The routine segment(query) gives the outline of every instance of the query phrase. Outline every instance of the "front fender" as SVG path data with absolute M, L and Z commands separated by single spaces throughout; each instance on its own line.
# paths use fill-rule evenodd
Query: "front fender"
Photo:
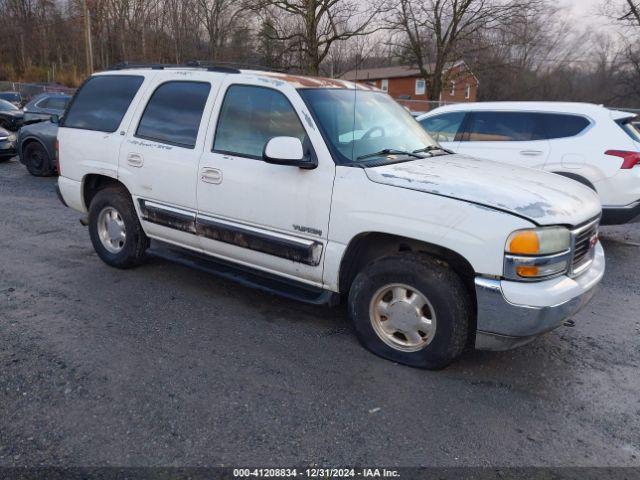
M 350 242 L 364 233 L 377 232 L 398 236 L 451 250 L 465 259 L 478 275 L 502 276 L 505 243 L 509 235 L 515 230 L 532 227 L 533 223 L 505 212 L 459 200 L 372 182 L 368 180 L 361 169 L 345 167 L 339 169 L 334 187 L 325 268 L 325 284 L 333 288 L 337 287 L 341 261 Z

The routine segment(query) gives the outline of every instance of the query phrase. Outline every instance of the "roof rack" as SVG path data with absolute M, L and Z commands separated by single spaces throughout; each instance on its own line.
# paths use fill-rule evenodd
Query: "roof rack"
M 242 69 L 249 70 L 258 70 L 267 71 L 284 72 L 285 70 L 258 64 L 235 62 L 214 62 L 197 60 L 193 60 L 186 63 L 187 66 L 203 68 L 224 69 L 234 69 L 238 70 Z
M 241 73 L 240 69 L 255 70 L 262 70 L 280 72 L 286 71 L 265 66 L 227 62 L 211 62 L 205 61 L 193 60 L 182 64 L 146 63 L 137 63 L 123 62 L 108 66 L 105 70 L 145 69 L 160 70 L 171 68 L 202 68 L 208 71 L 233 74 Z
M 203 65 L 199 62 L 188 62 L 184 64 L 138 63 L 122 62 L 107 67 L 106 70 L 144 69 L 161 70 L 172 68 L 203 68 L 209 71 L 213 71 L 225 73 L 240 73 L 240 69 L 219 65 Z

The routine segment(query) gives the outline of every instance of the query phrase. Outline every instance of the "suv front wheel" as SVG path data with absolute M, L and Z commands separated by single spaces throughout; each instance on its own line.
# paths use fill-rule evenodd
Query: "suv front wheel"
M 464 350 L 467 340 L 472 309 L 468 294 L 459 276 L 444 263 L 423 254 L 407 253 L 383 258 L 372 262 L 357 275 L 352 285 L 349 296 L 349 310 L 358 339 L 367 349 L 384 358 L 411 366 L 430 369 L 440 369 L 454 361 Z
M 113 186 L 99 191 L 92 200 L 89 209 L 89 231 L 91 240 L 95 250 L 100 258 L 109 265 L 118 268 L 126 269 L 139 265 L 144 259 L 145 252 L 149 245 L 149 241 L 140 224 L 131 197 L 123 187 Z

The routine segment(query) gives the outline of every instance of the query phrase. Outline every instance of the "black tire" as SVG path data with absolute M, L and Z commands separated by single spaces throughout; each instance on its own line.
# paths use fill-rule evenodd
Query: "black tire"
M 42 144 L 36 141 L 32 141 L 23 148 L 23 161 L 29 173 L 35 176 L 42 177 L 53 175 L 54 171 L 49 154 Z
M 349 311 L 358 339 L 364 347 L 379 356 L 406 365 L 433 370 L 444 368 L 459 357 L 466 345 L 473 311 L 468 293 L 460 277 L 444 263 L 424 254 L 406 253 L 383 258 L 375 261 L 367 266 L 356 276 L 349 293 Z M 435 330 L 429 343 L 418 351 L 407 352 L 389 345 L 376 332 L 370 314 L 370 306 L 377 291 L 389 284 L 403 284 L 413 288 L 427 298 L 432 307 L 437 320 Z
M 89 230 L 91 241 L 98 256 L 107 264 L 114 267 L 124 269 L 130 268 L 140 265 L 144 260 L 145 252 L 149 245 L 149 240 L 141 226 L 130 195 L 125 188 L 118 186 L 111 186 L 99 191 L 92 199 L 89 210 Z M 103 243 L 98 232 L 98 220 L 102 212 L 109 207 L 117 211 L 124 225 L 126 236 L 120 251 L 116 253 L 109 251 Z

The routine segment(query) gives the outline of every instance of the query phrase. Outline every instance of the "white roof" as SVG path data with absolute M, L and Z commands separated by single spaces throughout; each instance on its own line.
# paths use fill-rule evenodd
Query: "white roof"
M 222 71 L 210 71 L 203 67 L 173 67 L 168 66 L 156 69 L 150 68 L 126 68 L 97 72 L 96 75 L 132 75 L 149 76 L 158 74 L 168 76 L 189 72 L 210 75 L 224 76 L 229 75 L 242 75 L 257 78 L 271 82 L 284 82 L 289 84 L 296 88 L 330 88 L 347 89 L 370 90 L 378 91 L 377 88 L 369 85 L 357 83 L 341 79 L 337 79 L 321 77 L 315 77 L 293 74 L 247 69 L 239 69 L 239 73 L 235 73 Z
M 634 113 L 608 109 L 604 106 L 590 103 L 572 102 L 553 102 L 547 101 L 543 102 L 529 101 L 518 102 L 516 101 L 503 101 L 501 102 L 473 102 L 453 104 L 439 107 L 420 117 L 423 118 L 448 111 L 523 111 L 580 114 L 591 117 L 596 117 L 605 115 L 616 119 L 635 115 Z

